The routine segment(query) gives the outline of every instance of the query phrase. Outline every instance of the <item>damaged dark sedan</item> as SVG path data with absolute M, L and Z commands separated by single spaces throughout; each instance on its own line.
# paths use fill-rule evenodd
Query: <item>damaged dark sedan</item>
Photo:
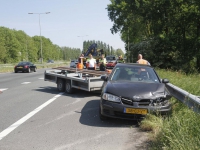
M 141 119 L 148 113 L 155 113 L 166 114 L 171 111 L 171 105 L 169 101 L 171 96 L 164 85 L 170 81 L 167 79 L 160 79 L 155 70 L 151 66 L 147 65 L 134 64 L 122 63 L 118 63 L 112 71 L 112 73 L 108 76 L 104 74 L 101 78 L 104 82 L 102 89 L 100 104 L 100 108 L 99 111 L 101 119 L 114 118 L 126 119 L 137 120 Z

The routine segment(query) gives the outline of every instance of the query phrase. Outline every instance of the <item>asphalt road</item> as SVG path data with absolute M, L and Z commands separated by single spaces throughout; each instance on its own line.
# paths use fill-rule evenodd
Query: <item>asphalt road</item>
M 132 121 L 111 119 L 106 121 L 101 121 L 98 114 L 99 104 L 99 94 L 82 91 L 76 91 L 76 93 L 70 95 L 65 93 L 59 93 L 56 88 L 56 84 L 44 80 L 44 73 L 45 69 L 40 69 L 36 72 L 28 73 L 1 73 L 0 76 L 0 150 L 87 150 L 142 150 L 146 148 L 147 133 L 139 131 L 137 126 L 137 122 Z

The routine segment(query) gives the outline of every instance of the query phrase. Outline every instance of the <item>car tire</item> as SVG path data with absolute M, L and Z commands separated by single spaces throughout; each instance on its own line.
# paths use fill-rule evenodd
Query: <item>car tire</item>
M 18 73 L 18 71 L 15 71 L 15 73 Z
M 66 83 L 65 89 L 66 93 L 71 94 L 74 92 L 74 88 L 71 87 L 71 83 L 72 82 L 68 81 Z
M 102 115 L 101 112 L 101 108 L 99 106 L 99 116 L 100 120 L 104 121 L 102 120 L 108 120 L 108 117 Z
M 62 79 L 58 79 L 57 84 L 57 88 L 59 92 L 64 92 L 65 90 L 65 81 Z
M 35 66 L 34 71 L 35 73 L 37 69 L 37 68 Z
M 30 73 L 31 71 L 29 67 L 27 72 Z

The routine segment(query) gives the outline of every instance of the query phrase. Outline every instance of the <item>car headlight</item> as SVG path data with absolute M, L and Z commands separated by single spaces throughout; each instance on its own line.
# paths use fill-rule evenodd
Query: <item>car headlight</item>
M 114 102 L 121 102 L 120 97 L 110 94 L 106 93 L 104 93 L 102 97 L 105 101 L 106 100 Z

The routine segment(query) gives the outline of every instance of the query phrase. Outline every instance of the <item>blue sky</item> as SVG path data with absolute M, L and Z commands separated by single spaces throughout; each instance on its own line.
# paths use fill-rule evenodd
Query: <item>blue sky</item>
M 109 0 L 0 0 L 0 25 L 8 28 L 18 30 L 22 30 L 30 36 L 40 35 L 39 20 L 39 14 L 27 14 L 30 13 L 40 13 L 51 12 L 48 14 L 41 14 L 40 17 L 41 31 L 41 35 L 46 37 L 50 39 L 53 43 L 59 46 L 65 46 L 82 49 L 83 40 L 99 40 L 105 42 L 111 46 L 115 49 L 119 48 L 124 51 L 124 42 L 120 38 L 119 33 L 113 35 L 110 31 L 110 29 L 114 23 L 109 20 L 107 10 L 105 9 L 110 2 Z

